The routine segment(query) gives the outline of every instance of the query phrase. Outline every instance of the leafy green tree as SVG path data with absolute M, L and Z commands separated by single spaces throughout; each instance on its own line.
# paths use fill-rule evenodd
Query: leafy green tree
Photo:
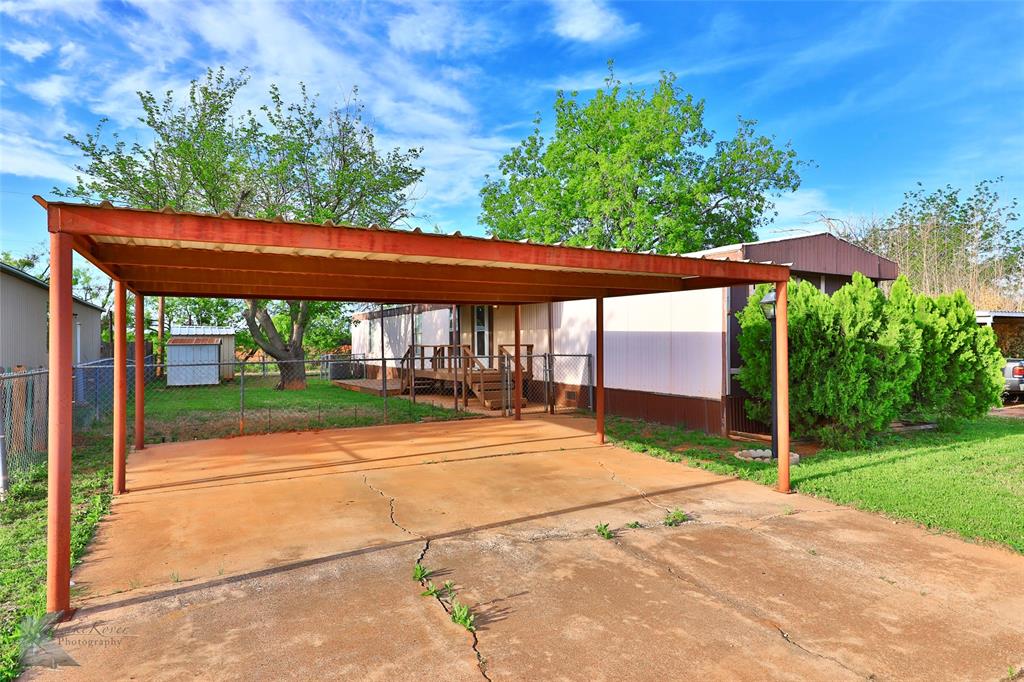
M 276 86 L 270 87 L 269 100 L 258 112 L 235 113 L 238 93 L 248 84 L 245 72 L 229 78 L 223 68 L 207 72 L 205 79 L 192 82 L 182 103 L 170 91 L 161 99 L 149 92 L 138 93 L 143 111 L 140 121 L 152 135 L 152 143 L 127 142 L 114 132 L 111 144 L 104 141 L 106 119 L 101 119 L 95 131 L 80 138 L 70 134 L 65 138 L 85 156 L 76 185 L 54 191 L 59 195 L 88 200 L 107 200 L 138 208 L 158 209 L 168 206 L 178 210 L 269 218 L 280 215 L 292 220 L 390 226 L 412 216 L 409 192 L 424 172 L 415 165 L 421 149 L 378 151 L 372 128 L 364 122 L 356 91 L 346 107 L 333 107 L 321 116 L 317 100 L 301 85 L 299 99 L 287 103 Z M 273 306 L 266 300 L 247 300 L 240 313 L 255 345 L 280 362 L 282 388 L 305 387 L 303 335 L 322 307 L 305 301 L 287 301 Z M 287 327 L 277 327 L 278 309 L 287 315 Z
M 631 251 L 683 252 L 756 238 L 755 230 L 774 218 L 772 196 L 799 188 L 799 162 L 789 144 L 777 146 L 773 138 L 757 134 L 755 121 L 741 118 L 734 138 L 719 140 L 704 125 L 704 103 L 681 90 L 672 73 L 664 73 L 651 95 L 632 86 L 625 87 L 610 73 L 605 86 L 584 103 L 577 92 L 557 93 L 554 132 L 549 140 L 541 136 L 539 116 L 533 132 L 500 160 L 500 178 L 488 177 L 481 191 L 482 208 L 480 220 L 496 237 L 625 249 Z
M 923 186 L 906 193 L 903 204 L 890 216 L 880 221 L 846 222 L 826 219 L 832 230 L 842 237 L 897 262 L 901 273 L 907 276 L 915 291 L 932 296 L 962 290 L 976 306 L 991 309 L 1024 309 L 1024 224 L 1020 220 L 1017 199 L 1003 200 L 995 187 L 1002 179 L 980 181 L 969 196 L 949 185 L 927 193 Z
M 227 326 L 236 327 L 243 321 L 241 316 L 243 307 L 242 301 L 231 299 L 166 297 L 164 311 L 166 323 L 181 325 L 192 325 Z

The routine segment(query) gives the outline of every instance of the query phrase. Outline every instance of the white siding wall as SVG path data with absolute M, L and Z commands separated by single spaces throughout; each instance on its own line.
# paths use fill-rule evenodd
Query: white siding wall
M 411 342 L 412 327 L 409 314 L 388 316 L 384 318 L 385 348 L 384 355 L 388 358 L 400 358 L 406 353 Z M 361 354 L 373 358 L 381 358 L 381 320 L 377 318 L 360 321 L 352 326 L 352 354 Z M 448 343 L 450 313 L 447 308 L 419 313 L 422 345 L 440 345 Z
M 723 289 L 705 290 L 605 299 L 605 384 L 609 387 L 657 393 L 718 399 L 722 396 L 723 358 Z
M 699 290 L 605 299 L 605 383 L 606 387 L 669 394 L 720 399 L 722 386 L 723 289 Z M 596 350 L 596 303 L 592 300 L 553 303 L 554 353 L 559 354 L 594 354 Z M 587 382 L 582 365 L 571 363 L 556 363 L 556 381 L 570 384 Z
M 719 399 L 722 394 L 723 360 L 722 356 L 724 289 L 700 290 L 605 299 L 605 382 L 607 387 L 658 393 Z M 553 352 L 557 354 L 594 354 L 596 349 L 595 303 L 592 299 L 552 304 Z M 534 304 L 522 308 L 523 344 L 533 343 L 535 354 L 549 352 L 547 304 Z M 353 352 L 379 358 L 379 320 L 361 321 L 353 330 Z M 405 315 L 386 318 L 387 357 L 400 357 L 408 347 L 409 317 Z M 423 344 L 447 343 L 449 310 L 445 309 L 422 314 Z M 502 306 L 494 310 L 494 341 L 496 345 L 513 343 L 513 308 Z M 555 363 L 555 381 L 567 384 L 588 383 L 587 368 L 584 362 L 560 361 Z M 374 325 L 374 348 L 367 350 L 369 325 Z M 470 338 L 464 328 L 464 340 Z

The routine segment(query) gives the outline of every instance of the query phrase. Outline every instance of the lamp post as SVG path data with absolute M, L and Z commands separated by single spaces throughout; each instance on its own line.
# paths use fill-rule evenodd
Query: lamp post
M 773 289 L 765 295 L 760 302 L 761 309 L 771 328 L 770 335 L 771 401 L 771 430 L 772 440 L 771 444 L 772 458 L 777 460 L 779 456 L 778 447 L 778 430 L 777 407 L 778 392 L 776 368 L 776 293 Z

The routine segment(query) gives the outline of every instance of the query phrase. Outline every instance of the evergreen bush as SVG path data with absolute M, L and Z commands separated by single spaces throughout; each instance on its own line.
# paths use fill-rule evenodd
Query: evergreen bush
M 951 424 L 984 415 L 991 407 L 999 405 L 1004 382 L 1002 372 L 1004 361 L 992 329 L 977 325 L 973 307 L 961 291 L 948 295 L 940 295 L 934 298 L 923 295 L 917 297 L 915 322 L 922 335 L 922 369 L 912 387 L 910 418 Z
M 980 416 L 999 400 L 1002 361 L 991 330 L 975 325 L 973 310 L 963 293 L 935 298 L 915 295 L 903 276 L 894 283 L 888 297 L 870 280 L 857 272 L 851 282 L 829 297 L 807 281 L 789 283 L 790 418 L 794 437 L 815 437 L 832 447 L 858 446 L 887 429 L 892 421 L 902 417 L 948 421 Z M 745 406 L 751 418 L 770 423 L 770 326 L 758 304 L 771 286 L 760 285 L 738 317 L 740 323 L 739 350 L 743 363 L 738 379 L 752 397 Z

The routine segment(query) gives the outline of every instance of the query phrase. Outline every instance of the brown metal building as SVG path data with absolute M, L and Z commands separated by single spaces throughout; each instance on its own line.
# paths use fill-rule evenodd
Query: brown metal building
M 854 273 L 859 272 L 876 282 L 896 280 L 899 268 L 895 262 L 827 233 L 729 245 L 688 255 L 703 255 L 755 262 L 769 261 L 790 264 L 792 279 L 809 281 L 827 294 L 832 294 L 851 280 Z M 743 403 L 748 394 L 739 386 L 736 375 L 741 364 L 737 342 L 739 326 L 735 313 L 746 306 L 754 287 L 746 286 L 732 286 L 726 290 L 727 332 L 728 375 L 726 383 L 726 395 L 722 397 L 725 404 L 727 429 L 731 431 L 767 433 L 767 426 L 751 421 L 746 415 Z

